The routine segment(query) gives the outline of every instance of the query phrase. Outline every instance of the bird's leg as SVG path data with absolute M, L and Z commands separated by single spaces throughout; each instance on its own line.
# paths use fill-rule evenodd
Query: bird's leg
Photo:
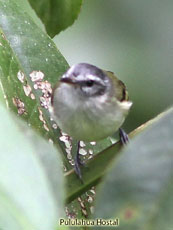
M 79 178 L 82 182 L 83 183 L 81 171 L 80 166 L 85 164 L 81 161 L 79 152 L 80 148 L 80 141 L 78 142 L 77 153 L 75 159 L 75 166 L 74 167 L 75 171 Z
M 126 145 L 129 141 L 128 135 L 126 133 L 121 127 L 119 130 L 119 133 L 120 139 L 123 145 Z

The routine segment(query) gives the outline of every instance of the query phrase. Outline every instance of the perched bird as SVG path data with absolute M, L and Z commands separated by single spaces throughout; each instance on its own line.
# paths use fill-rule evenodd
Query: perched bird
M 85 63 L 81 63 L 74 65 L 70 68 L 64 74 L 54 88 L 51 102 L 52 106 L 52 114 L 54 119 L 57 123 L 61 130 L 65 132 L 73 138 L 79 141 L 82 140 L 87 142 L 100 140 L 110 136 L 121 127 L 127 115 L 132 104 L 128 99 L 128 94 L 124 83 L 117 78 L 112 72 L 103 70 L 93 65 Z M 81 179 L 80 165 L 79 150 L 76 155 L 75 166 L 75 170 Z M 120 129 L 120 136 L 123 143 L 128 142 L 128 137 L 122 129 Z

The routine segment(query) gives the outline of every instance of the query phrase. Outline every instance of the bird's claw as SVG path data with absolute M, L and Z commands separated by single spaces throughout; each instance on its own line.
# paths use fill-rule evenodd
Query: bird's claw
M 125 145 L 129 143 L 129 139 L 128 136 L 125 131 L 121 128 L 120 127 L 119 132 L 120 139 L 123 145 Z
M 78 142 L 78 146 L 77 153 L 75 159 L 75 164 L 74 168 L 77 175 L 82 183 L 84 183 L 82 178 L 82 174 L 81 171 L 80 166 L 84 166 L 85 164 L 80 158 L 79 150 L 80 146 L 80 142 Z

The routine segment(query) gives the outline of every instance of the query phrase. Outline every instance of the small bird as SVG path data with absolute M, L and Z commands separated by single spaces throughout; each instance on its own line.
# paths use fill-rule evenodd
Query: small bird
M 88 142 L 100 140 L 112 135 L 121 127 L 133 103 L 129 100 L 127 91 L 124 83 L 117 78 L 112 72 L 103 70 L 93 65 L 85 63 L 81 63 L 74 65 L 66 71 L 54 88 L 51 101 L 52 109 L 52 116 L 57 123 L 60 129 L 78 141 L 84 141 Z M 81 163 L 79 155 L 79 143 L 78 145 L 78 149 L 75 161 L 75 170 L 78 175 L 82 179 L 80 168 Z M 128 135 L 120 128 L 120 137 L 124 145 L 128 140 Z

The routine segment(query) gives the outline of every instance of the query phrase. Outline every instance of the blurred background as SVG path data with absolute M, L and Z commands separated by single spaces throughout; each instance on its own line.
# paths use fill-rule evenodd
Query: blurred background
M 128 132 L 150 119 L 170 106 L 173 102 L 173 0 L 132 0 L 128 1 L 116 0 L 85 0 L 78 18 L 72 26 L 54 38 L 55 43 L 70 65 L 81 62 L 85 62 L 93 64 L 103 69 L 113 71 L 126 85 L 128 89 L 130 98 L 133 102 L 133 106 L 129 115 L 124 124 L 124 127 Z

